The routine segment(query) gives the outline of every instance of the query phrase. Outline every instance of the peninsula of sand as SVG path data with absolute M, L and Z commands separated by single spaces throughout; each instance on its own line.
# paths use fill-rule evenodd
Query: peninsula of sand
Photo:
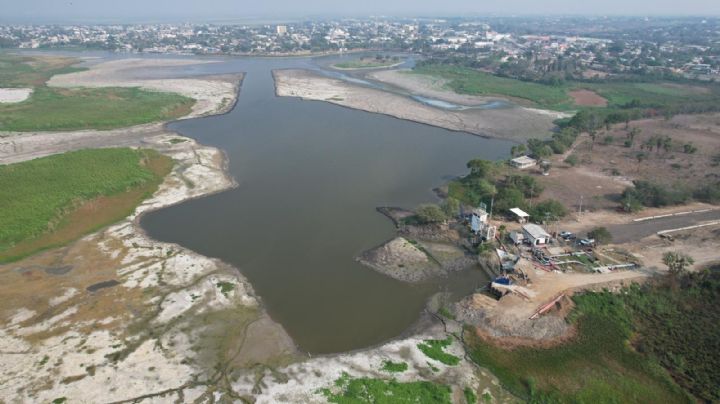
M 444 109 L 431 106 L 405 95 L 364 86 L 339 79 L 328 77 L 314 71 L 298 69 L 273 70 L 277 95 L 324 101 L 351 108 L 382 114 L 457 131 L 461 131 L 483 136 L 500 138 L 523 142 L 530 138 L 547 136 L 554 126 L 553 121 L 565 115 L 561 113 L 535 109 L 509 104 L 502 107 L 486 107 L 497 99 L 486 97 L 461 96 L 444 91 L 436 90 L 413 81 L 394 79 L 396 71 L 383 71 L 384 75 L 372 74 L 372 78 L 384 81 L 422 96 L 431 97 L 448 102 L 455 102 L 468 108 Z

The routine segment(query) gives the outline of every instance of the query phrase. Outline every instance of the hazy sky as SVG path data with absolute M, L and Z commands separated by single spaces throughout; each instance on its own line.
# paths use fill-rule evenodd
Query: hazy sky
M 400 15 L 407 16 L 487 14 L 568 14 L 683 15 L 720 16 L 720 0 L 491 0 L 306 0 L 129 0 L 0 0 L 0 20 L 5 21 L 113 21 L 206 20 L 255 18 L 259 17 L 271 19 L 320 15 Z

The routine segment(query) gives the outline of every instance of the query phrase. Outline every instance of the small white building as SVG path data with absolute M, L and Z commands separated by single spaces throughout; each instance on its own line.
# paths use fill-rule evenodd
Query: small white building
M 512 231 L 509 235 L 510 238 L 516 246 L 523 242 L 525 238 L 524 233 L 516 231 Z
M 537 165 L 537 160 L 533 159 L 528 156 L 519 156 L 521 157 L 514 158 L 510 160 L 510 165 L 516 168 L 521 169 L 526 169 L 534 166 Z
M 546 232 L 541 226 L 534 224 L 526 224 L 522 226 L 523 234 L 530 244 L 534 246 L 547 244 L 551 240 L 551 235 Z
M 510 211 L 515 217 L 516 219 L 519 223 L 526 223 L 530 215 L 519 208 L 511 208 Z

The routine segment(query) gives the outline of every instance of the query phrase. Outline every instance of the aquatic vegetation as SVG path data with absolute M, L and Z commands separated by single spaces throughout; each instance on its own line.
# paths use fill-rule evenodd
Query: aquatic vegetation
M 447 365 L 454 366 L 458 364 L 461 359 L 444 351 L 444 349 L 452 344 L 452 337 L 449 337 L 444 340 L 426 340 L 422 343 L 418 344 L 417 347 L 428 357 Z

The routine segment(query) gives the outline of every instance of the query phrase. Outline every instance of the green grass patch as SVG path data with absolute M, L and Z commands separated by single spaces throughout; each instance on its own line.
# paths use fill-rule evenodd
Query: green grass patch
M 24 102 L 9 104 L 0 104 L 0 131 L 35 131 L 97 129 L 110 129 L 177 118 L 190 112 L 195 100 L 177 94 L 148 91 L 137 88 L 78 88 L 70 89 L 41 87 L 36 88 L 30 97 Z
M 475 392 L 472 388 L 468 387 L 467 387 L 463 390 L 463 394 L 465 399 L 466 404 L 473 404 L 477 403 L 477 396 Z
M 172 166 L 172 159 L 150 150 L 114 149 L 99 149 L 71 152 L 9 165 L 0 166 L 0 262 L 16 259 L 42 249 L 65 244 L 99 227 L 116 221 L 126 216 L 144 199 L 155 191 Z
M 443 306 L 438 310 L 438 314 L 443 317 L 448 319 L 455 320 L 455 316 L 449 311 L 449 309 Z
M 222 294 L 226 297 L 228 297 L 230 292 L 234 290 L 235 286 L 235 284 L 228 282 L 218 282 L 216 285 L 220 290 Z
M 451 391 L 450 386 L 423 381 L 403 383 L 394 380 L 387 380 L 368 378 L 352 378 L 346 372 L 341 377 L 335 381 L 335 386 L 331 388 L 326 388 L 319 391 L 329 402 L 343 404 L 358 404 L 362 403 L 385 404 L 408 403 L 451 403 Z
M 456 93 L 474 95 L 507 97 L 526 101 L 539 108 L 557 110 L 598 109 L 598 107 L 578 107 L 567 92 L 577 89 L 585 89 L 593 91 L 608 100 L 608 107 L 612 109 L 623 108 L 634 105 L 638 107 L 664 109 L 680 109 L 690 103 L 717 102 L 720 95 L 720 91 L 716 85 L 699 86 L 662 82 L 651 83 L 624 81 L 610 81 L 597 83 L 575 82 L 568 82 L 558 85 L 551 85 L 497 76 L 467 67 L 441 64 L 428 64 L 415 67 L 411 73 L 438 77 L 447 81 L 446 87 Z
M 79 60 L 73 58 L 48 56 L 38 57 L 9 54 L 0 53 L 0 88 L 5 87 L 13 88 L 24 87 L 32 87 L 41 86 L 54 75 L 69 73 L 86 70 L 85 68 L 73 67 Z
M 567 86 L 552 86 L 502 77 L 465 67 L 442 65 L 427 65 L 414 68 L 411 73 L 435 76 L 447 80 L 446 86 L 457 93 L 473 95 L 509 97 L 528 101 L 536 106 L 549 109 L 564 110 L 573 108 L 572 99 L 567 95 Z
M 467 339 L 472 360 L 489 369 L 498 377 L 506 388 L 518 395 L 537 402 L 692 402 L 691 398 L 676 384 L 653 356 L 640 353 L 632 348 L 628 342 L 635 330 L 639 315 L 630 302 L 645 293 L 638 288 L 628 290 L 628 294 L 592 293 L 574 297 L 576 307 L 569 319 L 578 328 L 578 336 L 570 342 L 548 349 L 520 348 L 509 351 L 501 349 L 483 341 L 469 331 Z M 669 326 L 665 319 L 659 319 L 665 326 Z M 650 315 L 655 316 L 659 314 L 652 309 Z M 678 330 L 674 329 L 666 333 L 673 334 Z M 645 334 L 641 332 L 641 338 L 645 338 Z
M 342 62 L 334 64 L 333 67 L 341 69 L 352 69 L 375 68 L 387 67 L 392 66 L 401 62 L 400 58 L 370 58 L 367 57 L 358 59 Z
M 444 349 L 452 344 L 452 337 L 448 336 L 445 340 L 426 340 L 416 346 L 428 357 L 447 365 L 454 366 L 458 364 L 461 359 L 444 351 L 446 350 Z
M 382 370 L 387 372 L 394 373 L 400 373 L 405 372 L 408 368 L 408 364 L 404 362 L 395 362 L 388 360 L 387 360 L 383 362 Z
M 658 107 L 686 102 L 716 99 L 710 88 L 704 89 L 708 91 L 700 91 L 694 87 L 661 83 L 605 82 L 607 83 L 579 83 L 575 86 L 592 90 L 608 100 L 608 107 L 621 107 L 629 105 L 634 102 L 639 102 L 641 106 Z

